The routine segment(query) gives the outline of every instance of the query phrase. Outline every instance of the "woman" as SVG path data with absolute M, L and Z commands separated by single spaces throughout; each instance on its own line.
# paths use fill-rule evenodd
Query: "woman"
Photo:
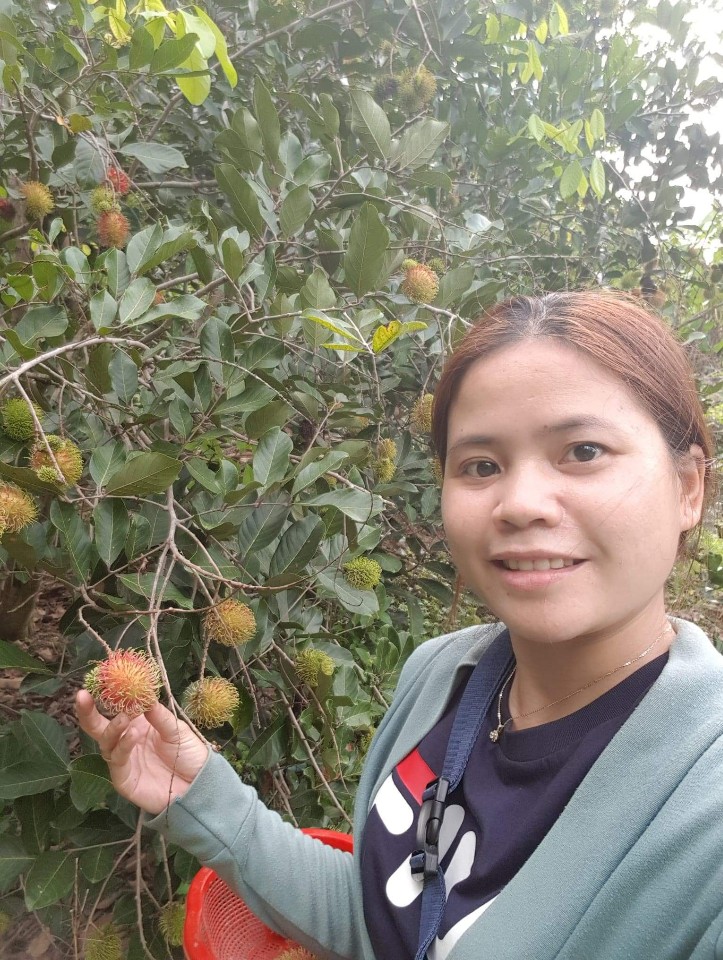
M 464 629 L 421 645 L 404 666 L 394 702 L 374 739 L 357 796 L 354 859 L 308 839 L 267 809 L 226 763 L 159 705 L 135 721 L 101 718 L 84 691 L 78 695 L 79 722 L 99 743 L 117 790 L 155 816 L 149 823 L 220 873 L 263 919 L 326 958 L 453 960 L 723 959 L 723 659 L 696 625 L 665 616 L 664 581 L 713 492 L 712 447 L 685 355 L 663 324 L 639 304 L 599 291 L 514 299 L 493 309 L 471 330 L 446 366 L 435 394 L 433 439 L 444 468 L 442 514 L 450 550 L 463 582 L 483 599 L 502 623 Z

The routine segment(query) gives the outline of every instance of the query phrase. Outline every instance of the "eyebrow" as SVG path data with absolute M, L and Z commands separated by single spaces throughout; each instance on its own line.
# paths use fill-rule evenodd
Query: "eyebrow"
M 551 433 L 560 433 L 581 428 L 592 428 L 618 432 L 619 428 L 614 422 L 594 415 L 571 417 L 554 424 L 546 425 L 540 433 L 544 434 Z M 471 446 L 489 446 L 499 442 L 497 438 L 491 435 L 475 435 L 470 437 L 466 437 L 449 447 L 447 455 L 462 447 Z

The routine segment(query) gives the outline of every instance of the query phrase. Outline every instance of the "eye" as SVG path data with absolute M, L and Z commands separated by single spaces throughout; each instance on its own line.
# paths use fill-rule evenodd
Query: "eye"
M 488 478 L 499 472 L 499 467 L 494 462 L 487 460 L 479 460 L 468 463 L 462 469 L 463 475 L 484 479 Z
M 567 458 L 579 463 L 588 462 L 595 460 L 605 452 L 605 448 L 601 444 L 587 442 L 574 445 L 570 450 Z

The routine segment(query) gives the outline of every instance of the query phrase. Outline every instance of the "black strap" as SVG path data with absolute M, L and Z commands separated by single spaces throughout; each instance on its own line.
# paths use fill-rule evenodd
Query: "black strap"
M 441 776 L 426 786 L 417 825 L 417 848 L 410 858 L 412 874 L 424 883 L 420 924 L 419 942 L 415 960 L 426 960 L 427 952 L 440 927 L 446 903 L 446 892 L 444 874 L 439 864 L 439 839 L 448 795 L 457 788 L 461 781 L 471 753 L 501 680 L 512 668 L 514 660 L 509 633 L 505 628 L 493 641 L 469 677 L 457 710 L 448 742 Z

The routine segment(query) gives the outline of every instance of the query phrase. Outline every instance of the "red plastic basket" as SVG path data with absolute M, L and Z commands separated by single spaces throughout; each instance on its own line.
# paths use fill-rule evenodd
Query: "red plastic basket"
M 194 876 L 188 892 L 184 930 L 184 950 L 187 960 L 273 960 L 284 950 L 298 945 L 273 932 L 255 916 L 240 897 L 234 893 L 214 871 L 204 867 Z M 348 834 L 330 830 L 308 828 L 302 832 L 345 852 L 353 852 L 353 838 Z

